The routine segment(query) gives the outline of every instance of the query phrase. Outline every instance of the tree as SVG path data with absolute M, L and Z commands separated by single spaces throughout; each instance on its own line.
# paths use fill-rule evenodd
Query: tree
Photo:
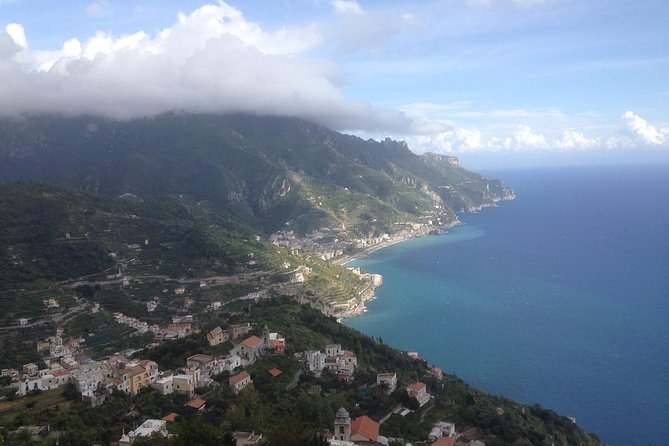
M 230 430 L 224 430 L 204 421 L 199 416 L 178 424 L 177 437 L 173 446 L 236 446 L 236 441 Z

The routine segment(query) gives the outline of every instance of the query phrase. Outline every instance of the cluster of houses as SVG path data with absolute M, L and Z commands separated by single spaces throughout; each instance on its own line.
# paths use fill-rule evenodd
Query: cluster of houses
M 71 356 L 66 356 L 56 360 L 47 360 L 47 368 L 39 369 L 37 365 L 32 363 L 24 365 L 21 372 L 11 369 L 3 369 L 1 374 L 12 377 L 12 385 L 17 388 L 17 394 L 24 395 L 35 390 L 52 390 L 72 382 L 84 398 L 89 400 L 93 406 L 101 404 L 104 400 L 106 394 L 115 389 L 123 392 L 135 394 L 145 387 L 155 382 L 159 375 L 157 363 L 149 360 L 129 360 L 121 355 L 117 354 L 104 361 L 88 361 L 80 363 Z
M 45 360 L 47 367 L 40 370 L 38 366 L 32 363 L 24 365 L 22 371 L 14 369 L 2 369 L 2 376 L 10 376 L 18 394 L 22 396 L 32 391 L 41 390 L 49 390 L 73 383 L 84 399 L 89 400 L 93 407 L 103 403 L 107 395 L 116 390 L 136 395 L 144 387 L 153 386 L 162 394 L 181 393 L 190 397 L 194 395 L 195 388 L 211 384 L 214 376 L 223 372 L 232 373 L 255 362 L 268 350 L 283 352 L 285 348 L 285 338 L 277 333 L 273 333 L 265 326 L 262 331 L 262 338 L 255 336 L 243 337 L 251 331 L 251 325 L 247 323 L 230 326 L 226 332 L 219 327 L 208 334 L 209 343 L 213 346 L 230 339 L 239 340 L 230 351 L 228 355 L 217 357 L 201 354 L 197 354 L 187 358 L 185 370 L 177 374 L 159 372 L 157 363 L 149 360 L 131 360 L 121 354 L 116 354 L 105 360 L 94 361 L 80 355 L 78 362 L 71 354 L 82 340 L 74 339 L 63 342 L 61 328 L 54 337 L 38 342 L 38 349 L 49 350 L 50 358 Z M 230 388 L 234 393 L 238 393 L 251 382 L 250 377 L 245 371 L 231 377 Z
M 212 384 L 215 376 L 227 371 L 230 375 L 228 385 L 231 392 L 237 395 L 252 383 L 251 375 L 242 368 L 254 363 L 269 351 L 282 352 L 287 348 L 285 338 L 278 333 L 271 332 L 265 324 L 259 336 L 249 335 L 252 329 L 251 323 L 230 325 L 225 331 L 219 326 L 207 333 L 207 340 L 212 347 L 230 341 L 234 347 L 226 355 L 216 357 L 200 353 L 187 357 L 185 368 L 176 372 L 160 372 L 156 363 L 150 360 L 132 360 L 121 354 L 116 354 L 102 361 L 82 360 L 80 364 L 71 354 L 83 340 L 77 339 L 63 341 L 61 328 L 55 336 L 38 344 L 38 349 L 49 350 L 50 358 L 45 369 L 41 369 L 35 364 L 24 364 L 22 371 L 3 369 L 1 374 L 10 376 L 18 394 L 23 395 L 35 390 L 49 390 L 73 383 L 84 399 L 96 406 L 103 403 L 108 395 L 115 390 L 135 395 L 146 387 L 154 387 L 163 395 L 177 393 L 185 395 L 189 400 L 185 405 L 198 412 L 205 407 L 206 401 L 195 395 L 195 389 Z M 338 344 L 327 344 L 324 350 L 309 350 L 294 354 L 307 373 L 318 378 L 326 371 L 345 381 L 350 381 L 358 365 L 356 354 Z M 329 440 L 331 446 L 388 446 L 389 440 L 379 434 L 380 423 L 364 415 L 354 420 L 342 406 L 336 413 L 333 432 Z M 167 436 L 166 422 L 175 420 L 177 414 L 172 413 L 160 420 L 147 420 L 137 428 L 122 435 L 119 445 L 131 445 L 136 438 L 155 434 Z M 457 438 L 454 424 L 447 421 L 441 421 L 432 428 L 427 441 L 434 446 L 454 446 Z M 407 394 L 416 400 L 420 408 L 432 399 L 425 383 L 417 380 L 406 387 Z M 375 385 L 391 395 L 397 388 L 398 382 L 396 373 L 378 373 Z M 123 323 L 135 323 L 133 319 L 118 313 L 115 318 Z M 172 324 L 191 324 L 184 316 L 178 316 Z M 435 377 L 442 378 L 441 369 L 435 368 L 430 371 Z M 276 377 L 282 371 L 272 368 L 269 373 Z M 411 352 L 410 356 L 420 360 L 418 353 Z
M 316 377 L 320 377 L 323 371 L 328 371 L 333 373 L 341 379 L 350 380 L 354 373 L 357 366 L 357 358 L 354 352 L 347 350 L 343 350 L 340 344 L 327 344 L 323 353 L 319 350 L 310 350 L 294 354 L 296 359 L 302 362 L 306 371 Z
M 140 333 L 153 332 L 156 336 L 156 341 L 159 342 L 163 340 L 175 339 L 187 336 L 191 334 L 199 332 L 198 328 L 193 327 L 193 315 L 178 315 L 172 317 L 172 322 L 163 327 L 156 324 L 149 326 L 147 322 L 143 322 L 136 318 L 117 312 L 113 314 L 115 319 L 118 323 L 131 327 Z

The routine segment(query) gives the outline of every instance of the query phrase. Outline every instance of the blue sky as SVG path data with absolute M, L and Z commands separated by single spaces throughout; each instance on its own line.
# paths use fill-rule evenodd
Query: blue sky
M 669 160 L 669 1 L 476 0 L 390 1 L 312 0 L 206 2 L 202 1 L 112 0 L 54 2 L 50 0 L 0 0 L 0 83 L 0 115 L 42 112 L 97 113 L 119 118 L 148 115 L 174 109 L 217 112 L 236 111 L 300 116 L 342 131 L 375 138 L 389 136 L 408 141 L 413 150 L 454 154 L 475 164 L 504 159 L 516 164 L 538 159 L 576 163 L 598 159 Z

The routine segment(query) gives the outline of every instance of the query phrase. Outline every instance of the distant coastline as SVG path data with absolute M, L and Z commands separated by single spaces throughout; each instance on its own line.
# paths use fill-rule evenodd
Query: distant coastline
M 379 250 L 404 242 L 412 239 L 434 235 L 439 235 L 433 232 L 416 232 L 409 234 L 400 234 L 395 236 L 389 240 L 367 247 L 361 249 L 354 254 L 343 256 L 333 260 L 334 263 L 341 266 L 346 266 L 347 264 L 360 259 L 366 257 Z M 462 224 L 461 220 L 457 220 L 452 223 L 440 229 L 445 232 L 449 229 Z

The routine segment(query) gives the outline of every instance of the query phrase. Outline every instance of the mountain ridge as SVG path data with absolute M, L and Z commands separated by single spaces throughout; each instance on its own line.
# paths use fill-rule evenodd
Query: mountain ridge
M 44 180 L 78 190 L 116 196 L 128 193 L 143 197 L 166 195 L 184 196 L 223 209 L 268 234 L 288 225 L 303 233 L 325 226 L 345 225 L 357 235 L 392 232 L 392 223 L 398 221 L 418 221 L 427 214 L 448 224 L 455 222 L 457 212 L 474 209 L 513 195 L 501 182 L 461 169 L 452 158 L 438 155 L 415 155 L 404 142 L 363 140 L 354 136 L 341 134 L 297 118 L 262 117 L 243 115 L 207 115 L 167 114 L 149 118 L 121 121 L 92 117 L 70 118 L 44 115 L 0 122 L 0 180 L 27 179 Z M 376 218 L 384 221 L 375 226 L 361 218 L 360 206 L 373 210 Z

